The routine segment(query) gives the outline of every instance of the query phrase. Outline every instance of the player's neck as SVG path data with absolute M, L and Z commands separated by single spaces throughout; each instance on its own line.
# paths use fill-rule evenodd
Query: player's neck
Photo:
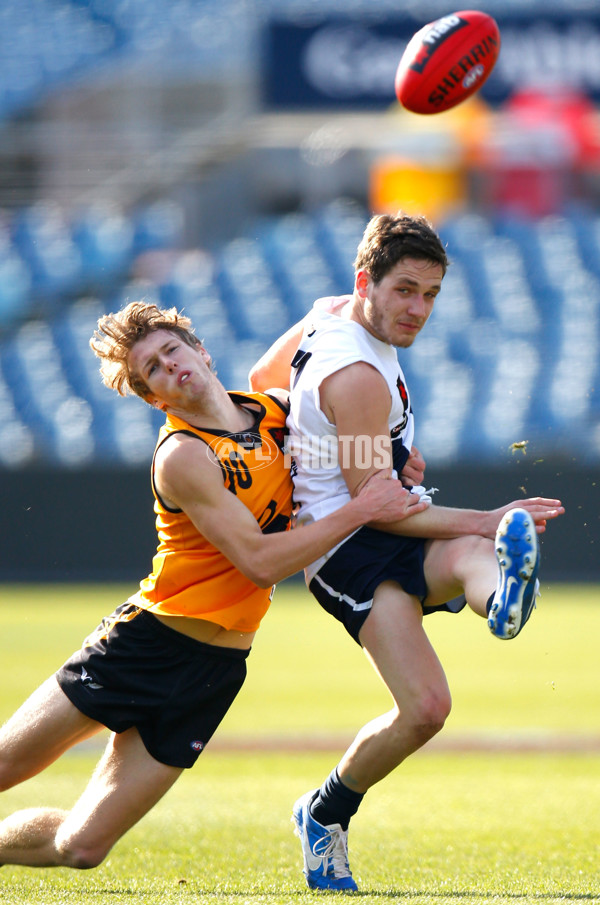
M 350 302 L 344 310 L 344 317 L 358 324 L 368 333 L 375 338 L 388 344 L 387 340 L 380 336 L 369 322 L 365 314 L 365 304 L 364 300 L 355 294 Z
M 254 421 L 252 414 L 243 407 L 234 402 L 223 386 L 216 381 L 213 385 L 203 393 L 201 398 L 194 401 L 184 408 L 168 408 L 167 410 L 170 414 L 196 426 L 205 426 L 234 433 L 249 428 Z

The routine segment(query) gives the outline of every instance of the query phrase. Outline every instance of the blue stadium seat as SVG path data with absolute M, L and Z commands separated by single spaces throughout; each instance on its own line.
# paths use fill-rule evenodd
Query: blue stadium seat
M 320 297 L 339 294 L 339 288 L 333 278 L 332 272 L 317 241 L 313 220 L 306 214 L 289 214 L 273 221 L 264 227 L 260 235 L 264 256 L 289 306 L 292 322 L 301 319 L 312 306 L 313 302 Z
M 483 448 L 489 456 L 501 457 L 509 454 L 513 444 L 528 439 L 528 432 L 535 395 L 533 390 L 541 368 L 540 353 L 534 342 L 519 337 L 511 338 L 506 337 L 495 348 L 494 361 L 494 369 L 487 397 L 480 409 L 479 426 L 483 442 Z
M 136 253 L 157 249 L 179 248 L 183 239 L 184 216 L 182 209 L 177 203 L 167 200 L 159 200 L 151 204 L 143 206 L 133 214 L 134 239 L 133 246 Z
M 20 254 L 29 266 L 33 291 L 53 300 L 60 295 L 74 291 L 80 283 L 82 274 L 82 263 L 81 256 L 71 237 L 69 226 L 59 206 L 48 202 L 40 202 L 18 211 L 11 224 L 13 241 Z
M 31 309 L 31 280 L 29 271 L 21 258 L 13 250 L 0 249 L 0 328 L 9 326 L 26 318 Z
M 224 302 L 227 306 L 230 319 L 239 338 L 263 340 L 266 346 L 287 329 L 289 322 L 289 312 L 283 302 L 281 293 L 274 281 L 259 244 L 249 239 L 240 238 L 227 243 L 219 257 L 218 278 Z
M 117 460 L 128 465 L 137 465 L 150 463 L 155 446 L 159 426 L 164 422 L 164 415 L 151 407 L 138 398 L 131 396 L 119 398 L 113 393 L 111 409 L 110 428 L 112 436 L 113 447 Z
M 219 369 L 219 375 L 228 390 L 248 391 L 248 375 L 251 368 L 266 350 L 264 343 L 251 339 L 238 341 L 230 357 L 228 371 L 226 380 L 224 380 Z
M 111 284 L 115 277 L 124 277 L 133 256 L 134 229 L 131 220 L 116 208 L 99 204 L 94 204 L 83 211 L 75 220 L 71 227 L 72 237 L 80 253 L 85 280 L 96 285 Z
M 354 201 L 347 199 L 340 199 L 329 204 L 315 214 L 315 236 L 329 265 L 336 287 L 337 294 L 344 294 L 352 291 L 354 279 L 353 261 L 356 255 L 356 250 L 366 226 L 367 218 L 364 208 Z
M 19 4 L 5 3 L 0 10 L 0 68 L 2 76 L 0 80 L 0 116 L 10 116 L 35 103 L 57 84 L 71 79 L 113 52 L 116 46 L 116 35 L 110 23 L 91 14 L 87 3 L 75 3 L 64 0 L 20 0 Z
M 447 358 L 433 358 L 430 363 L 434 367 L 427 376 L 428 387 L 423 406 L 416 407 L 418 430 L 415 442 L 418 448 L 424 453 L 429 464 L 454 462 L 463 450 L 465 427 L 471 408 L 474 380 L 472 372 L 469 368 Z
M 0 466 L 7 468 L 19 468 L 31 464 L 34 460 L 36 451 L 35 440 L 33 433 L 16 411 L 13 394 L 2 373 L 2 350 L 0 346 Z
M 68 381 L 62 368 L 60 355 L 49 326 L 41 321 L 32 321 L 23 325 L 18 331 L 13 342 L 13 352 L 21 378 L 18 382 L 18 395 L 14 384 L 13 393 L 18 403 L 20 416 L 37 435 L 41 448 L 45 449 L 46 455 L 60 465 L 69 466 L 84 464 L 93 460 L 95 450 L 91 430 L 91 410 L 86 400 L 76 395 Z

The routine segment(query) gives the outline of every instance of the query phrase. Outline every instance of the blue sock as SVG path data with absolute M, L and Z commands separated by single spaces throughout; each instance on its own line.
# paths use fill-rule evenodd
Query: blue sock
M 357 811 L 365 794 L 355 792 L 343 784 L 339 777 L 336 767 L 324 782 L 310 806 L 310 812 L 313 818 L 325 827 L 334 824 L 340 824 L 343 830 L 347 830 L 351 818 Z

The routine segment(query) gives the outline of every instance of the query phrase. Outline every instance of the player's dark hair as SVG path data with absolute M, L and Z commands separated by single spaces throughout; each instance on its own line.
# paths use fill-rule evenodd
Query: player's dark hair
M 193 332 L 191 320 L 178 312 L 176 308 L 161 309 L 154 304 L 138 301 L 130 303 L 119 312 L 105 315 L 98 320 L 98 325 L 90 341 L 90 345 L 95 354 L 101 359 L 100 371 L 105 385 L 124 396 L 129 392 L 146 399 L 150 394 L 150 390 L 144 381 L 129 369 L 128 356 L 135 343 L 158 330 L 167 330 L 176 335 L 184 342 L 192 347 L 201 346 L 200 341 Z
M 375 283 L 379 283 L 388 272 L 401 260 L 407 257 L 430 261 L 441 265 L 444 275 L 448 266 L 448 259 L 442 242 L 430 223 L 424 216 L 412 216 L 400 212 L 396 215 L 376 215 L 369 221 L 357 250 L 357 256 L 354 263 L 355 272 L 359 270 L 367 271 Z

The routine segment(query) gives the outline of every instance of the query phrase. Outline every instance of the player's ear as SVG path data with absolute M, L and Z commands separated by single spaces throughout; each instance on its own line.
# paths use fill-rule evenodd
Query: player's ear
M 360 298 L 366 298 L 368 295 L 368 287 L 370 280 L 370 276 L 366 270 L 360 270 L 356 272 L 355 281 L 355 289 Z

